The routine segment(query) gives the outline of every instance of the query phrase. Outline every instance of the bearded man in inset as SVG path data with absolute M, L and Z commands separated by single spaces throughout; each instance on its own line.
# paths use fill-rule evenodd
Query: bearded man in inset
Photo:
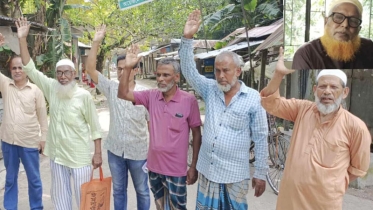
M 330 3 L 328 14 L 325 20 L 324 36 L 304 44 L 295 53 L 293 58 L 292 69 L 346 69 L 364 69 L 373 68 L 373 62 L 370 61 L 373 59 L 373 41 L 359 36 L 361 28 L 363 8 L 361 3 L 357 0 L 335 0 Z

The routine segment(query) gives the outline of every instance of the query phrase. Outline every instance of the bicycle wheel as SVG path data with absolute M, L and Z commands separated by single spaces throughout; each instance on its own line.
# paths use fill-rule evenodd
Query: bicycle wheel
M 270 167 L 269 170 L 266 175 L 266 178 L 269 185 L 276 195 L 278 195 L 279 190 L 280 186 L 280 182 L 283 174 L 283 167 L 279 165 Z
M 284 164 L 286 160 L 286 155 L 288 148 L 290 144 L 290 140 L 286 139 L 282 133 L 278 133 L 280 134 L 276 134 L 276 136 L 269 136 L 269 141 L 268 145 L 269 157 L 273 165 Z
M 285 137 L 284 135 L 279 135 L 275 138 L 273 138 L 273 140 L 269 146 L 273 148 L 272 150 L 273 152 L 272 156 L 273 160 L 271 158 L 271 160 L 273 164 L 269 166 L 269 170 L 267 173 L 266 177 L 268 182 L 270 186 L 276 194 L 278 194 L 281 180 L 285 166 L 286 159 L 286 155 L 290 145 L 290 139 Z

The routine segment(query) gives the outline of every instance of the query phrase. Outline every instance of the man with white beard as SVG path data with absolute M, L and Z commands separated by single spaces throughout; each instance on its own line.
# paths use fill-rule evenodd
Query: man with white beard
M 197 168 L 199 175 L 196 209 L 200 210 L 215 209 L 248 209 L 247 196 L 249 188 L 249 179 L 251 178 L 256 197 L 261 196 L 265 190 L 265 178 L 268 168 L 267 162 L 268 154 L 268 145 L 267 141 L 268 129 L 266 114 L 260 103 L 259 92 L 247 86 L 237 78 L 241 75 L 241 63 L 239 57 L 236 53 L 225 51 L 216 56 L 214 66 L 214 72 L 216 80 L 206 78 L 198 73 L 194 59 L 193 48 L 193 36 L 198 31 L 201 21 L 201 14 L 199 10 L 195 10 L 189 16 L 184 28 L 184 35 L 181 39 L 181 44 L 179 52 L 182 73 L 188 82 L 204 100 L 206 105 L 206 118 L 204 126 L 204 132 L 200 154 L 198 158 Z M 252 177 L 250 176 L 249 152 L 251 140 L 255 141 L 255 171 Z
M 135 91 L 130 88 L 130 77 L 133 67 L 139 63 L 141 57 L 137 57 L 138 51 L 138 46 L 136 45 L 127 51 L 125 63 L 118 90 L 118 97 L 133 102 L 137 105 L 143 105 L 149 111 L 150 119 L 149 127 L 150 135 L 149 148 L 147 162 L 147 167 L 149 170 L 149 181 L 155 200 L 157 210 L 166 209 L 178 209 L 182 210 L 186 209 L 187 197 L 186 185 L 190 185 L 195 183 L 198 176 L 196 167 L 201 141 L 201 132 L 200 128 L 201 124 L 200 114 L 197 99 L 192 95 L 179 89 L 177 85 L 180 78 L 180 66 L 177 60 L 170 58 L 163 58 L 157 62 L 156 77 L 158 89 L 139 91 Z M 187 164 L 187 160 L 189 141 L 189 133 L 191 129 L 193 140 L 193 156 L 191 165 L 188 170 Z
M 286 166 L 281 181 L 277 203 L 277 210 L 322 209 L 329 210 L 342 209 L 342 200 L 349 183 L 356 178 L 365 176 L 369 167 L 371 136 L 364 122 L 343 108 L 340 103 L 348 96 L 347 77 L 342 70 L 323 70 L 318 74 L 314 88 L 315 102 L 295 99 L 287 99 L 280 97 L 278 89 L 283 77 L 294 70 L 289 70 L 284 66 L 282 49 L 280 55 L 274 75 L 266 88 L 261 91 L 263 107 L 272 115 L 294 122 L 294 127 L 285 164 Z
M 71 178 L 73 178 L 74 192 L 78 208 L 80 207 L 81 185 L 90 180 L 92 168 L 100 167 L 102 163 L 101 148 L 101 136 L 99 123 L 95 105 L 89 92 L 77 86 L 75 79 L 76 73 L 74 63 L 68 59 L 62 59 L 56 65 L 56 70 L 57 80 L 49 78 L 35 68 L 35 64 L 29 55 L 26 38 L 30 29 L 30 25 L 25 18 L 20 18 L 16 23 L 21 55 L 24 71 L 33 82 L 41 89 L 49 103 L 50 111 L 50 122 L 44 154 L 50 157 L 51 177 L 51 197 L 55 210 L 72 210 L 72 201 Z M 92 138 L 94 140 L 95 152 L 91 159 L 90 142 Z

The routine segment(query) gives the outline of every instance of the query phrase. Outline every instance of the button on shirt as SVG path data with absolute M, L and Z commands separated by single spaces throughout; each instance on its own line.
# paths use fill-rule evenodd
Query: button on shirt
M 202 136 L 202 143 L 197 164 L 197 170 L 211 181 L 219 183 L 232 183 L 241 181 L 250 178 L 249 153 L 250 143 L 252 139 L 255 143 L 255 157 L 256 157 L 254 177 L 264 180 L 268 169 L 266 161 L 268 156 L 268 147 L 267 142 L 268 128 L 265 110 L 261 107 L 259 93 L 255 90 L 247 87 L 240 81 L 241 86 L 239 90 L 233 98 L 228 106 L 225 105 L 224 93 L 218 87 L 215 80 L 208 79 L 198 73 L 194 59 L 192 40 L 182 37 L 181 46 L 179 52 L 182 73 L 188 82 L 204 100 L 206 105 L 206 115 L 204 127 L 204 132 Z
M 0 129 L 0 139 L 6 143 L 28 148 L 38 148 L 40 140 L 45 142 L 48 128 L 46 105 L 43 93 L 37 86 L 29 82 L 21 89 L 14 84 L 14 81 L 0 73 L 0 92 L 2 93 L 4 108 L 3 118 Z M 41 133 L 41 136 L 38 134 Z
M 149 136 L 147 123 L 149 120 L 148 110 L 142 105 L 135 106 L 132 102 L 117 98 L 118 92 L 118 87 L 119 83 L 113 80 L 109 80 L 100 73 L 98 75 L 98 82 L 97 87 L 107 98 L 110 109 L 110 124 L 108 136 L 104 143 L 103 147 L 116 155 L 127 159 L 136 160 L 145 160 L 147 157 Z M 134 90 L 137 91 L 146 90 L 146 88 L 136 84 Z
M 24 71 L 28 74 L 29 78 L 42 90 L 49 103 L 50 111 L 50 123 L 44 153 L 57 163 L 72 168 L 80 168 L 91 164 L 90 140 L 93 139 L 93 140 L 101 138 L 100 127 L 95 105 L 91 95 L 87 90 L 80 88 L 76 85 L 71 93 L 70 97 L 66 99 L 62 99 L 57 96 L 58 81 L 54 79 L 49 78 L 35 68 L 35 63 L 31 60 L 24 68 Z
M 143 105 L 148 109 L 150 117 L 150 139 L 147 166 L 150 171 L 164 175 L 178 177 L 187 175 L 187 157 L 189 142 L 189 135 L 190 129 L 201 125 L 200 113 L 196 98 L 190 94 L 177 88 L 176 93 L 170 101 L 166 102 L 162 93 L 158 90 L 134 91 L 135 102 L 139 105 Z

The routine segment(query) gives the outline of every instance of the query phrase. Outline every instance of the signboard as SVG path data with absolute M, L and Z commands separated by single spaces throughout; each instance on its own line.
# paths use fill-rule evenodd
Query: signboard
M 139 6 L 139 5 L 147 3 L 152 1 L 154 0 L 119 0 L 119 8 L 122 10 L 129 9 L 133 7 Z

